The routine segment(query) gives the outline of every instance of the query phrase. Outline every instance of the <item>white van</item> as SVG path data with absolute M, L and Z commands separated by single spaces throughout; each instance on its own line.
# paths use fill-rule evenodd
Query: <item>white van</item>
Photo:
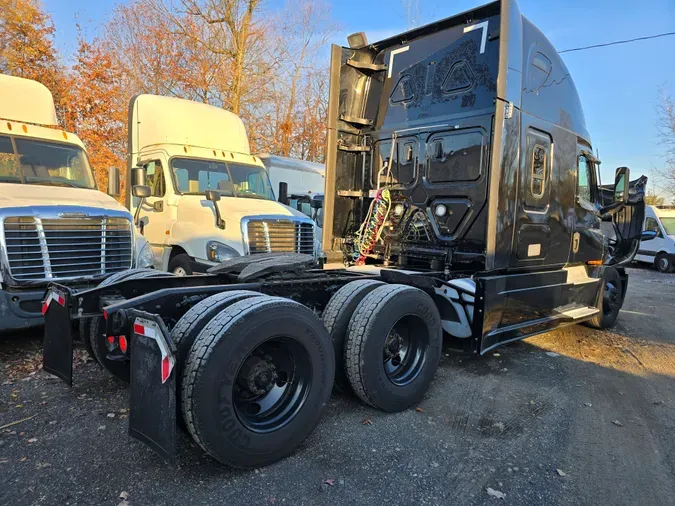
M 0 74 L 0 331 L 31 327 L 42 323 L 42 301 L 47 283 L 56 282 L 79 288 L 93 287 L 110 274 L 134 267 L 151 267 L 154 262 L 151 248 L 142 236 L 134 232 L 131 213 L 113 198 L 99 191 L 83 144 L 78 137 L 59 128 L 51 92 L 43 85 L 34 81 Z M 119 188 L 108 188 L 113 195 L 119 194 Z
M 659 271 L 669 273 L 675 271 L 675 206 L 646 206 L 645 211 L 645 217 L 643 231 L 652 231 L 656 233 L 654 239 L 640 242 L 640 248 L 635 258 L 636 261 L 653 263 Z
M 145 236 L 151 244 L 155 253 L 157 268 L 181 275 L 203 272 L 222 261 L 242 255 L 269 252 L 294 252 L 317 255 L 315 224 L 308 216 L 276 201 L 271 182 L 260 158 L 251 154 L 244 126 L 239 117 L 220 108 L 182 99 L 143 94 L 132 98 L 129 110 L 129 131 L 128 176 L 135 184 L 149 186 L 149 195 L 141 200 L 127 191 L 127 206 L 136 214 Z

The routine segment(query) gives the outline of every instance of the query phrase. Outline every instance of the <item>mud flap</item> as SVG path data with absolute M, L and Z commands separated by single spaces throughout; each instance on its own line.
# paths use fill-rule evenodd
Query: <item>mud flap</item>
M 176 456 L 176 398 L 175 347 L 163 322 L 159 316 L 139 311 L 133 310 L 130 313 L 132 325 L 130 354 L 131 358 L 129 435 L 147 445 L 171 465 L 175 464 Z
M 73 353 L 73 343 L 72 328 L 70 318 L 70 305 L 71 293 L 68 288 L 60 285 L 52 284 L 47 289 L 42 307 L 42 312 L 45 318 L 43 353 L 43 369 L 47 372 L 56 376 L 72 387 Z

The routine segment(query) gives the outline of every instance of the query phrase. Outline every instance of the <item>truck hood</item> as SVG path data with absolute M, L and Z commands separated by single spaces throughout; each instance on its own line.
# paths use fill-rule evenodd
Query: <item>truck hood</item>
M 119 211 L 126 211 L 125 207 L 111 197 L 97 190 L 63 187 L 19 184 L 0 183 L 0 209 L 12 207 L 28 207 L 37 206 L 60 205 L 93 207 Z

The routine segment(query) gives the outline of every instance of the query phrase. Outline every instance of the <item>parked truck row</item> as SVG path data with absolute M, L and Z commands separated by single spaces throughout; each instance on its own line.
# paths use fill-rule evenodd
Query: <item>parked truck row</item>
M 201 272 L 223 260 L 250 253 L 284 251 L 318 254 L 320 229 L 316 232 L 316 207 L 308 205 L 323 192 L 323 165 L 269 155 L 251 156 L 243 124 L 237 116 L 218 108 L 181 99 L 143 95 L 130 100 L 126 209 L 114 199 L 120 196 L 120 170 L 110 168 L 107 195 L 98 189 L 85 147 L 77 136 L 59 128 L 51 91 L 35 81 L 0 75 L 0 283 L 0 332 L 43 324 L 41 309 L 47 282 L 57 280 L 77 289 L 95 286 L 110 275 L 131 268 L 154 268 L 180 275 Z M 277 201 L 268 174 L 284 193 Z M 204 195 L 210 189 L 211 201 Z M 294 194 L 288 195 L 289 184 Z

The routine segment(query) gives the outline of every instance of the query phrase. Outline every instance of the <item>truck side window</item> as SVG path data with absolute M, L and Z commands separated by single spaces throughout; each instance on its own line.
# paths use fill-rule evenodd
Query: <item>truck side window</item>
M 577 196 L 584 199 L 588 202 L 592 202 L 592 193 L 591 188 L 592 176 L 591 172 L 593 169 L 592 165 L 583 154 L 579 157 L 578 166 L 577 191 Z
M 657 237 L 663 237 L 659 226 L 657 221 L 654 218 L 648 217 L 645 222 L 645 230 L 648 231 L 653 231 L 657 232 Z
M 5 136 L 0 136 L 0 182 L 21 182 L 21 176 L 18 169 L 17 161 L 10 138 Z
M 546 147 L 539 145 L 535 145 L 532 152 L 531 183 L 531 192 L 533 197 L 540 198 L 544 195 L 545 191 L 547 154 L 546 151 Z
M 152 161 L 145 165 L 146 173 L 146 183 L 151 189 L 151 196 L 156 197 L 163 197 L 165 194 L 165 181 L 163 172 L 161 162 L 157 161 Z

